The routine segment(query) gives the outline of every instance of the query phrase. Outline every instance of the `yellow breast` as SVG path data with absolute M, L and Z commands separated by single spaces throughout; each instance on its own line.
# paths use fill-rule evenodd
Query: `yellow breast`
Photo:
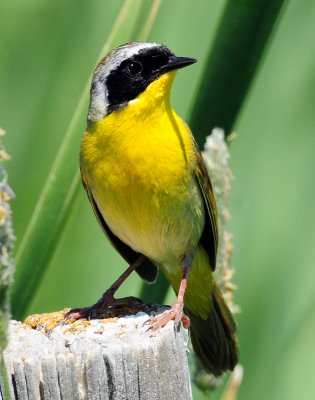
M 153 82 L 138 98 L 130 102 L 127 107 L 112 113 L 99 122 L 92 125 L 83 137 L 81 151 L 81 169 L 106 222 L 115 234 L 132 248 L 145 254 L 157 262 L 180 257 L 183 253 L 196 246 L 202 231 L 204 222 L 204 212 L 201 197 L 193 173 L 195 162 L 194 149 L 191 134 L 188 127 L 177 115 L 171 107 L 169 97 L 165 95 L 175 74 L 170 73 Z

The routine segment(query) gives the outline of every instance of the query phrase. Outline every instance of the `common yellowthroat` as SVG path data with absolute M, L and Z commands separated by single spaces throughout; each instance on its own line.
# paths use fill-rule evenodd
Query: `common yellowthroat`
M 94 306 L 71 312 L 73 318 L 91 315 L 95 310 L 125 301 L 113 298 L 115 291 L 134 269 L 148 282 L 154 282 L 160 269 L 177 293 L 177 299 L 168 311 L 149 320 L 153 330 L 162 327 L 170 320 L 182 321 L 185 327 L 190 326 L 193 347 L 204 368 L 217 376 L 228 369 L 232 370 L 237 363 L 236 328 L 233 318 L 213 278 L 212 272 L 215 268 L 218 238 L 216 205 L 210 181 L 203 160 L 188 126 L 174 111 L 170 102 L 170 90 L 177 70 L 195 63 L 195 59 L 175 56 L 166 46 L 160 44 L 131 42 L 116 48 L 100 61 L 93 74 L 87 129 L 81 142 L 80 164 L 83 183 L 96 216 L 109 241 L 131 265 Z

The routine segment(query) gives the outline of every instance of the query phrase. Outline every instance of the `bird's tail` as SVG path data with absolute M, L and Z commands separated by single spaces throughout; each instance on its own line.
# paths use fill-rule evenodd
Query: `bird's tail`
M 218 288 L 213 281 L 212 296 L 213 296 L 212 309 L 206 320 L 192 313 L 189 309 L 185 308 L 185 313 L 190 317 L 191 337 L 193 348 L 204 369 L 217 377 L 227 370 L 233 370 L 238 361 L 238 355 L 236 337 L 236 326 L 233 317 Z

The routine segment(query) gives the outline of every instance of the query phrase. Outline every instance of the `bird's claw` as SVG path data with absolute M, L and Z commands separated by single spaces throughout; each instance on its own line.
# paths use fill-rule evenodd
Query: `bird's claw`
M 174 303 L 169 310 L 164 311 L 162 314 L 157 315 L 152 318 L 145 321 L 144 325 L 149 325 L 147 331 L 151 330 L 156 331 L 161 328 L 165 326 L 169 321 L 173 320 L 175 329 L 177 329 L 180 322 L 182 322 L 183 328 L 188 329 L 190 325 L 190 320 L 188 316 L 183 313 L 183 308 L 181 303 Z

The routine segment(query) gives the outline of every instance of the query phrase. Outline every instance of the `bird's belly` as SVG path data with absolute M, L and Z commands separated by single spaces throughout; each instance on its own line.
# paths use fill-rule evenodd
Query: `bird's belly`
M 204 208 L 200 193 L 195 181 L 192 177 L 187 185 L 183 186 L 182 182 L 175 183 L 169 188 L 165 187 L 165 183 L 156 185 L 156 179 L 152 182 L 138 180 L 129 177 L 129 183 L 125 182 L 124 186 L 104 184 L 100 191 L 100 185 L 93 195 L 106 222 L 114 234 L 136 251 L 143 253 L 157 263 L 180 260 L 184 254 L 193 252 L 197 245 L 204 227 Z
M 195 178 L 194 169 L 196 163 L 194 146 L 189 129 L 183 121 L 169 108 L 159 108 L 150 113 L 146 110 L 143 114 L 133 114 L 133 107 L 128 107 L 119 112 L 119 123 L 114 124 L 110 115 L 95 126 L 93 131 L 89 132 L 84 136 L 81 151 L 81 169 L 101 213 L 106 223 L 114 234 L 133 249 L 146 255 L 157 263 L 179 259 L 196 248 L 204 227 L 204 208 L 202 196 Z

